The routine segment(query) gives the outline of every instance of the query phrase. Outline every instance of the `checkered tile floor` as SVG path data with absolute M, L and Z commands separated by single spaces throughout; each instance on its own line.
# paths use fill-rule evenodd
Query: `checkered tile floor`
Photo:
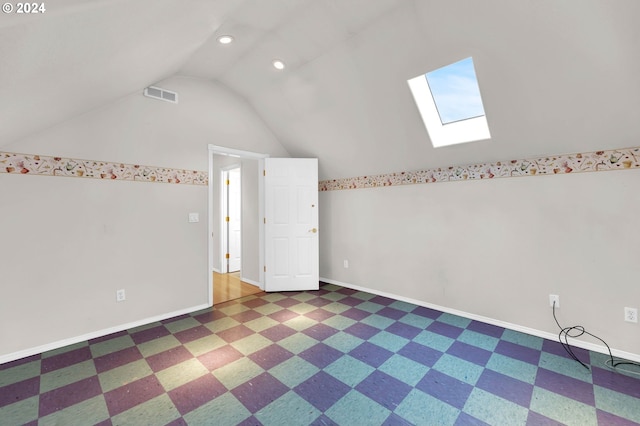
M 627 425 L 640 423 L 640 378 L 613 372 L 604 367 L 605 356 L 577 349 L 578 357 L 591 364 L 591 372 L 567 357 L 560 344 L 375 295 L 325 284 L 316 292 L 256 294 L 203 311 L 133 329 L 0 366 L 0 425 L 91 425 L 261 425 L 509 425 L 526 424 Z

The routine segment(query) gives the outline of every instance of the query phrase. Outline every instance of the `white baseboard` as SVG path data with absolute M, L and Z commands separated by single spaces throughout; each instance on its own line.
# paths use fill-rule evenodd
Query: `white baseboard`
M 259 287 L 260 289 L 264 289 L 264 288 L 260 283 L 260 282 L 249 279 L 245 277 L 241 276 L 240 279 L 240 280 L 252 285 Z M 217 268 L 213 268 L 213 272 L 219 273 L 220 274 L 224 274 L 217 269 Z
M 39 346 L 16 352 L 4 355 L 0 355 L 0 364 L 9 362 L 63 347 L 104 336 L 114 333 L 170 318 L 208 308 L 211 306 L 207 304 L 204 304 L 192 307 L 128 323 L 78 336 L 65 339 Z
M 363 287 L 326 278 L 320 277 L 320 281 L 352 289 L 382 296 L 424 307 L 474 320 L 512 330 L 554 341 L 558 341 L 558 334 L 551 333 L 478 315 L 457 310 L 429 303 L 423 301 L 376 290 L 371 288 Z M 573 346 L 604 354 L 609 355 L 608 349 L 604 346 L 571 338 L 568 339 L 569 343 Z M 640 362 L 640 355 L 618 350 L 611 348 L 613 356 L 636 362 Z
M 264 289 L 262 285 L 257 281 L 252 280 L 241 276 L 241 281 L 259 287 L 260 289 Z

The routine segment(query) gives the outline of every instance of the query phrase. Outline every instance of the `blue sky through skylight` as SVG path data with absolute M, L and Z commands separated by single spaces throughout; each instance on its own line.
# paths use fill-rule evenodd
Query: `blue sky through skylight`
M 472 58 L 470 57 L 463 60 L 430 72 L 425 75 L 442 123 L 442 125 L 485 115 Z

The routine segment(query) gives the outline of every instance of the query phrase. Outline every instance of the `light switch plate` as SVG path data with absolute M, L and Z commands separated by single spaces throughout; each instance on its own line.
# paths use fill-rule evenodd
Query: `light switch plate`
M 188 218 L 188 220 L 190 223 L 194 223 L 199 222 L 199 213 L 189 213 Z

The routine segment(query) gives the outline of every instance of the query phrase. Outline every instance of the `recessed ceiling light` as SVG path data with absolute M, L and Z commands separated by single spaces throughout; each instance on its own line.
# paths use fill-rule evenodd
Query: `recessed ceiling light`
M 285 63 L 282 61 L 278 59 L 274 59 L 272 62 L 273 66 L 278 70 L 283 70 L 285 67 Z
M 234 40 L 233 36 L 229 35 L 222 35 L 217 38 L 217 39 L 220 44 L 229 44 L 233 42 Z

